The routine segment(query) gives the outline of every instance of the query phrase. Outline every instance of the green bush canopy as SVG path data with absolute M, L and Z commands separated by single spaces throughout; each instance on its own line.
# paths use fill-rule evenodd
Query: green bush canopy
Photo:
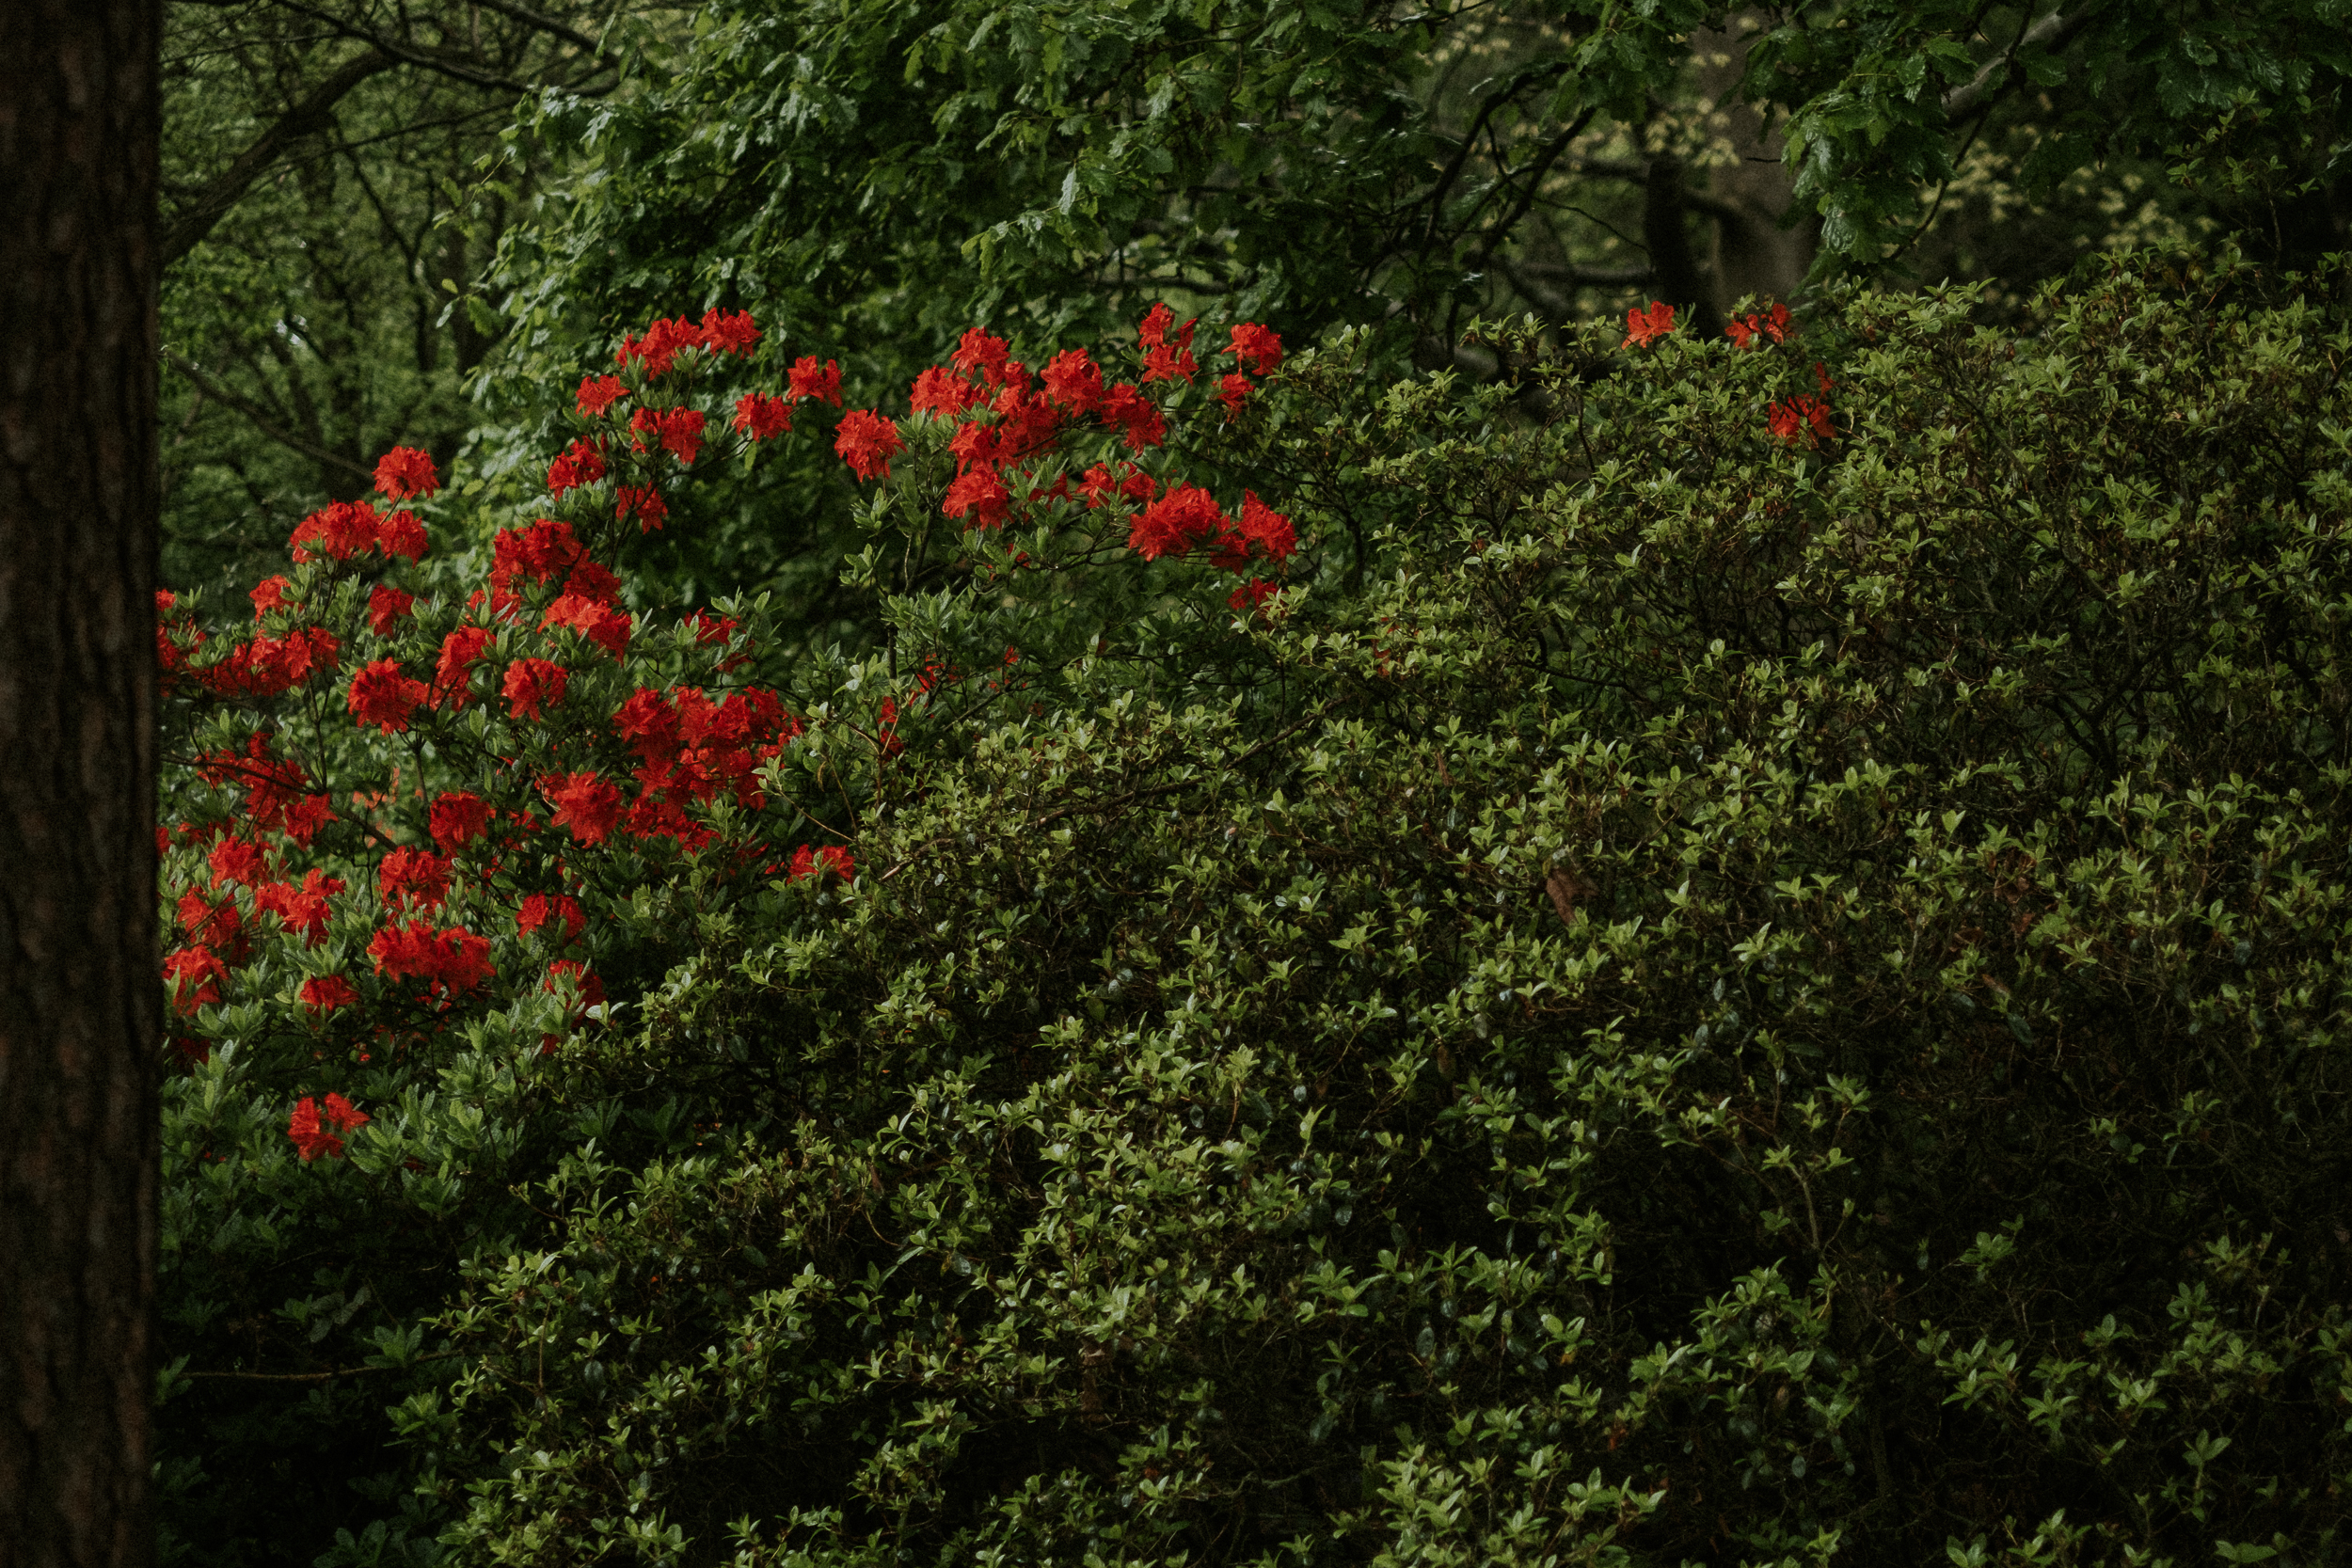
M 495 1173 L 518 1204 L 404 1347 L 395 1441 L 447 1561 L 793 1564 L 2311 1563 L 2337 1561 L 2352 1482 L 2346 822 L 2352 344 L 2328 311 L 2242 274 L 2115 268 L 2044 297 L 2023 335 L 1972 326 L 1968 294 L 1852 295 L 1778 341 L 1486 338 L 1503 373 L 1474 390 L 1438 375 L 1355 394 L 1340 350 L 1295 355 L 1258 454 L 1326 568 L 1248 613 L 1199 605 L 1090 623 L 1081 579 L 1063 656 L 984 714 L 908 710 L 904 752 L 855 806 L 855 879 L 802 878 L 693 928 L 690 953 L 553 1055 L 527 1054 L 496 1115 L 534 1118 L 536 1159 Z M 1002 588 L 974 581 L 923 601 L 933 643 L 993 623 Z

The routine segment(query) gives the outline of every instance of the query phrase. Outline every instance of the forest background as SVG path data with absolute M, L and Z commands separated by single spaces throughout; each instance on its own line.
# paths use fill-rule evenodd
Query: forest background
M 474 864 L 425 812 L 597 730 L 355 728 L 336 678 L 305 696 L 207 683 L 167 715 L 167 1056 L 161 1481 L 167 1560 L 1855 1561 L 2333 1560 L 2351 1462 L 2341 796 L 2346 15 L 2331 7 L 174 4 L 167 8 L 163 578 L 217 642 L 370 623 L 512 585 L 590 375 L 624 371 L 640 403 L 787 385 L 801 430 L 700 464 L 657 531 L 561 511 L 610 568 L 639 641 L 608 670 L 674 694 L 772 692 L 791 711 L 761 787 L 693 819 L 740 857 L 567 842 Z M 1163 300 L 1203 330 L 1170 437 L 1104 448 L 1294 519 L 1298 549 L 1241 551 L 1276 595 L 1017 508 L 993 529 L 938 524 L 939 496 L 968 467 L 905 389 L 983 326 L 1031 365 L 1090 344 L 1106 370 Z M 460 1006 L 369 944 L 401 914 L 385 855 L 437 851 L 475 872 L 501 979 Z M 285 541 L 321 511 L 415 499 L 434 535 L 384 618 L 346 561 L 290 583 Z M 281 883 L 243 884 L 217 858 L 258 798 L 220 759 L 265 739 L 354 806 L 317 842 L 262 822 Z M 660 318 L 749 311 L 761 344 L 735 372 L 714 338 L 674 382 L 613 346 Z M 901 478 L 869 484 L 817 425 L 834 405 L 892 411 Z M 1259 323 L 1288 346 L 1230 409 L 1205 397 L 1228 326 Z M 562 624 L 500 635 L 605 694 Z M 318 906 L 313 941 L 260 887 L 351 889 Z M 428 454 L 448 488 L 405 495 L 377 461 Z

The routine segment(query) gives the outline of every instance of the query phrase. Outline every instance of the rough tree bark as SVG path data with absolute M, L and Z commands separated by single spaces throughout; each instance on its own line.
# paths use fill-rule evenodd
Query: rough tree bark
M 153 1559 L 149 1440 L 158 1140 L 152 1079 L 161 1014 L 155 924 L 153 594 L 157 541 L 157 0 L 8 0 L 9 79 L 0 100 L 0 1568 L 144 1565 Z

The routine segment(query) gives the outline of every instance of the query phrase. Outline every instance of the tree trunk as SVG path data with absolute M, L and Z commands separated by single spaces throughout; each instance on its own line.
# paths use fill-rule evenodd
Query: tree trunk
M 1739 100 L 1735 89 L 1745 71 L 1749 48 L 1765 23 L 1752 12 L 1734 12 L 1722 30 L 1702 30 L 1692 35 L 1692 47 L 1701 94 L 1713 102 L 1739 165 L 1713 170 L 1709 194 L 1721 204 L 1716 226 L 1713 305 L 1726 314 L 1742 296 L 1794 301 L 1816 257 L 1819 219 L 1807 213 L 1784 229 L 1793 199 L 1793 178 L 1781 159 L 1786 144 L 1779 131 L 1755 106 Z
M 154 0 L 13 0 L 8 8 L 9 81 L 0 97 L 0 1568 L 148 1564 L 153 1556 L 149 1450 L 158 1134 L 153 1078 L 161 1005 L 156 941 L 154 578 L 157 538 L 158 7 Z

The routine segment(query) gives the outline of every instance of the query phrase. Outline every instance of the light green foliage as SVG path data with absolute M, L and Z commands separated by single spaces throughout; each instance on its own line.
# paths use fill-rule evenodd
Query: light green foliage
M 786 885 L 643 998 L 643 1021 L 567 1046 L 550 1086 L 570 1150 L 526 1196 L 548 1229 L 473 1260 L 446 1332 L 463 1372 L 399 1410 L 463 1562 L 2141 1563 L 2340 1559 L 2352 1334 L 2344 1320 L 2346 998 L 2346 340 L 2330 320 L 2227 273 L 2185 298 L 2122 268 L 2040 306 L 2029 336 L 1973 328 L 1965 294 L 1854 297 L 1781 348 L 1585 343 L 1565 366 L 1488 335 L 1513 379 L 1466 397 L 1438 380 L 1395 387 L 1375 414 L 1284 434 L 1327 545 L 1363 531 L 1367 585 L 1315 582 L 1225 634 L 1248 649 L 1213 691 L 1143 646 L 1076 657 L 1039 706 L 920 727 L 860 816 L 856 882 Z M 1834 375 L 1835 442 L 1775 439 L 1767 406 L 1817 385 Z

